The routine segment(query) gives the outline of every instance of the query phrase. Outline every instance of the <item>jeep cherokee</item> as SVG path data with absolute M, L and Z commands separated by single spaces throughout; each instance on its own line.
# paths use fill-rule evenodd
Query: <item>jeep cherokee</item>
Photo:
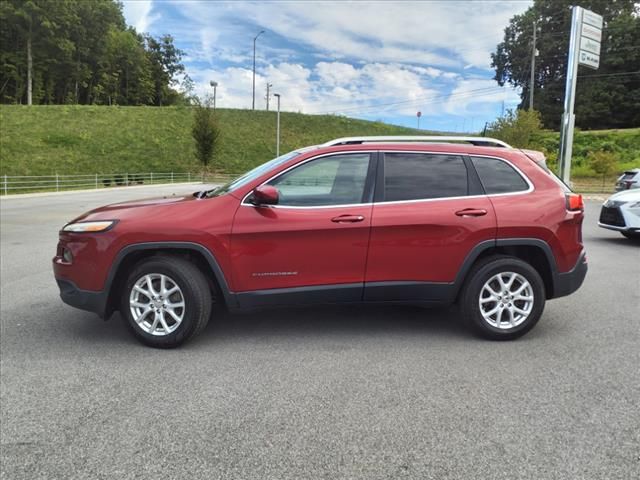
M 427 305 L 459 304 L 463 320 L 480 335 L 492 339 L 513 339 L 529 331 L 540 319 L 546 300 L 567 295 L 579 288 L 588 270 L 582 240 L 583 202 L 548 170 L 540 153 L 515 149 L 500 141 L 482 137 L 365 137 L 339 139 L 320 145 L 294 151 L 263 164 L 224 186 L 182 197 L 168 197 L 108 205 L 84 214 L 62 227 L 53 266 L 63 302 L 108 318 L 118 310 L 135 336 L 146 345 L 173 348 L 201 332 L 218 305 L 232 312 L 275 306 L 377 302 Z

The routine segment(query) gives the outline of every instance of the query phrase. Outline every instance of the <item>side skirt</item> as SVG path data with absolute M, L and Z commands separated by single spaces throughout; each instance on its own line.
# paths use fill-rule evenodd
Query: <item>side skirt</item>
M 371 283 L 360 283 L 260 290 L 232 294 L 235 298 L 237 307 L 229 309 L 234 312 L 243 311 L 249 311 L 263 308 L 317 305 L 379 303 L 430 305 L 445 305 L 453 302 L 455 295 L 454 284 L 421 282 L 373 282 Z

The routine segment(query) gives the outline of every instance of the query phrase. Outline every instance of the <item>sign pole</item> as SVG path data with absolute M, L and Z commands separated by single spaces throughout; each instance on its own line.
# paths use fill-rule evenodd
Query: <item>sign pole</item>
M 579 37 L 582 20 L 582 8 L 578 6 L 573 7 L 567 71 L 564 104 L 564 113 L 562 117 L 560 143 L 559 168 L 559 177 L 567 184 L 569 185 L 573 138 L 575 121 L 574 109 L 576 86 L 577 82 Z
M 561 123 L 561 130 L 559 160 L 559 176 L 569 186 L 570 178 L 573 138 L 575 121 L 574 109 L 578 71 L 579 64 L 590 68 L 598 69 L 600 61 L 600 53 L 602 34 L 603 20 L 602 16 L 578 6 L 573 6 L 572 11 L 572 18 L 564 103 L 564 112 Z

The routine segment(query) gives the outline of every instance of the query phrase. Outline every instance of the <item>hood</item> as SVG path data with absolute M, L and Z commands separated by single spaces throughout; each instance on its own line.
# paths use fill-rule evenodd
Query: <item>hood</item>
M 91 210 L 74 219 L 71 223 L 81 221 L 108 220 L 120 220 L 142 216 L 148 217 L 164 214 L 170 209 L 185 207 L 190 208 L 189 204 L 194 202 L 209 201 L 214 199 L 201 200 L 191 195 L 169 196 L 157 197 L 126 202 L 114 203 Z
M 125 202 L 116 203 L 104 206 L 94 210 L 93 212 L 125 209 L 164 205 L 193 201 L 197 199 L 192 195 L 186 196 L 182 196 L 170 195 L 172 196 L 155 197 Z
M 626 203 L 627 202 L 635 202 L 640 201 L 640 189 L 632 189 L 630 190 L 626 190 L 618 192 L 609 197 L 605 203 L 612 201 L 622 202 Z

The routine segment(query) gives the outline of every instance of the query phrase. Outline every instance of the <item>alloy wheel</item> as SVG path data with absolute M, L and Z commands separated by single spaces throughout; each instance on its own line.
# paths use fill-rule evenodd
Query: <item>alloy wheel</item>
M 534 295 L 532 286 L 523 275 L 513 272 L 500 272 L 486 281 L 480 292 L 479 301 L 480 312 L 485 321 L 493 327 L 504 330 L 515 328 L 527 320 L 534 306 Z
M 130 311 L 134 321 L 140 329 L 146 333 L 156 336 L 165 336 L 171 334 L 179 327 L 183 320 L 185 312 L 185 300 L 182 291 L 175 281 L 167 275 L 156 273 L 150 273 L 139 278 L 134 284 L 131 290 L 129 300 Z

